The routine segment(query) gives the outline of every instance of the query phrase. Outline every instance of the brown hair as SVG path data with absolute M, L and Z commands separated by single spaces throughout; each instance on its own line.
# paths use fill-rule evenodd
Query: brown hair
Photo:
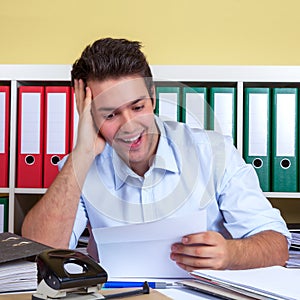
M 141 43 L 136 41 L 131 41 L 124 39 L 103 38 L 96 41 L 92 44 L 87 46 L 82 53 L 80 58 L 75 61 L 72 67 L 71 76 L 72 80 L 72 84 L 74 84 L 74 79 L 82 79 L 85 83 L 89 80 L 97 80 L 101 81 L 112 78 L 116 79 L 120 77 L 131 75 L 139 75 L 144 78 L 150 97 L 153 97 L 153 80 L 151 71 L 145 56 L 141 51 Z

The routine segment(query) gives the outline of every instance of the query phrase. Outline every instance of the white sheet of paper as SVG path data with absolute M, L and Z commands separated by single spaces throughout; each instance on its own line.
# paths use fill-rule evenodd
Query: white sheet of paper
M 264 291 L 267 293 L 276 294 L 282 296 L 282 298 L 277 298 L 275 297 L 270 299 L 299 299 L 300 291 L 299 283 L 300 281 L 300 269 L 290 269 L 279 266 L 271 266 L 271 267 L 243 270 L 196 270 L 192 273 L 198 275 L 223 281 L 227 283 L 238 285 L 242 285 L 251 289 L 255 291 Z
M 206 210 L 202 210 L 196 213 L 190 214 L 183 217 L 172 217 L 153 222 L 112 227 L 100 228 L 93 229 L 93 234 L 97 244 L 101 266 L 105 269 L 108 274 L 109 278 L 116 277 L 125 277 L 186 278 L 191 277 L 188 273 L 177 266 L 175 262 L 170 259 L 171 245 L 176 242 L 180 242 L 183 236 L 189 234 L 205 231 L 207 227 L 206 214 Z

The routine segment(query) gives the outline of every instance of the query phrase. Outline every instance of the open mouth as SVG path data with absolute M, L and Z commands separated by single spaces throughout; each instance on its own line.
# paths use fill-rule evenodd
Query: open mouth
M 124 142 L 129 144 L 134 143 L 141 138 L 141 134 L 139 134 L 131 138 L 125 139 L 123 139 Z
M 131 137 L 125 138 L 120 138 L 118 139 L 122 141 L 122 142 L 126 144 L 131 148 L 135 148 L 139 146 L 141 142 L 143 135 L 144 132 L 142 132 L 138 134 Z

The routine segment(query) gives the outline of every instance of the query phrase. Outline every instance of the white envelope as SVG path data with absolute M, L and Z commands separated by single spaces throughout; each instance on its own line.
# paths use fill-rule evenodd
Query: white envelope
M 189 234 L 206 231 L 207 227 L 206 214 L 206 210 L 202 210 L 195 213 L 186 215 L 182 217 L 171 217 L 153 222 L 112 227 L 99 228 L 93 229 L 93 234 L 97 244 L 100 261 L 101 266 L 107 271 L 109 278 L 116 277 L 124 277 L 185 278 L 191 277 L 188 273 L 177 266 L 175 262 L 170 259 L 171 245 L 176 242 L 180 242 L 183 236 Z

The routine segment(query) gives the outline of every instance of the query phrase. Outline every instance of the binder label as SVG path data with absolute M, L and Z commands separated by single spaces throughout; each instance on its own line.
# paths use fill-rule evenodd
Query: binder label
M 6 109 L 5 105 L 6 103 L 5 98 L 6 100 L 6 94 L 2 92 L 0 92 L 0 153 L 5 153 L 5 124 L 6 114 L 5 116 Z
M 177 121 L 177 100 L 178 102 L 177 96 L 178 98 L 177 93 L 159 93 L 159 115 L 167 120 L 172 120 Z
M 186 93 L 186 122 L 190 127 L 195 128 L 199 128 L 203 129 L 204 127 L 204 118 L 205 114 L 204 107 L 205 107 L 204 100 L 205 96 L 204 93 Z
M 277 107 L 276 116 L 277 120 L 276 133 L 276 156 L 295 156 L 295 137 L 296 131 L 295 133 L 296 115 L 296 100 L 294 94 L 277 94 Z
M 232 136 L 233 120 L 232 110 L 233 104 L 233 95 L 230 93 L 215 93 L 214 103 L 214 111 L 215 115 L 214 122 L 214 126 L 215 130 L 223 134 L 223 135 L 227 135 Z
M 40 130 L 41 132 L 40 123 L 40 118 L 41 114 L 40 109 L 40 93 L 23 93 L 22 98 L 22 104 L 21 109 L 22 109 L 21 132 L 21 154 L 40 154 Z
M 259 94 L 253 93 L 249 95 L 249 139 L 248 143 L 249 147 L 249 156 L 267 156 L 267 147 L 268 125 L 268 120 L 266 117 L 268 114 L 268 94 Z
M 48 112 L 47 121 L 47 144 L 46 148 L 47 154 L 64 154 L 66 151 L 65 147 L 66 133 L 66 93 L 48 93 L 47 114 Z

